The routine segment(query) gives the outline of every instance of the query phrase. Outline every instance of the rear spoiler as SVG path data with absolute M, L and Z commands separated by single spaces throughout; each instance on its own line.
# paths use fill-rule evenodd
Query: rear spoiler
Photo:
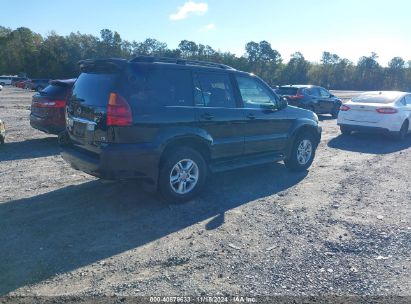
M 64 79 L 50 80 L 48 84 L 55 85 L 62 87 L 69 87 L 73 86 L 76 80 L 76 78 L 71 78 L 73 79 Z
M 124 59 L 114 58 L 104 58 L 100 59 L 92 59 L 82 60 L 78 62 L 80 69 L 81 72 L 108 72 L 110 73 L 117 72 L 120 70 L 124 69 L 128 61 Z

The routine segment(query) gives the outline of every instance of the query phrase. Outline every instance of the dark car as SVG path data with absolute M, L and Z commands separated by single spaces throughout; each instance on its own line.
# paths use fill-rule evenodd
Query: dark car
M 71 89 L 76 79 L 68 79 L 66 80 L 54 80 L 43 90 L 35 94 L 32 99 L 30 119 L 30 124 L 32 127 L 47 133 L 54 134 L 58 134 L 65 130 L 66 126 L 65 117 L 65 108 L 67 99 L 71 94 Z
M 26 81 L 30 80 L 26 77 L 12 77 L 11 85 L 16 86 L 16 84 L 19 82 Z
M 331 114 L 333 118 L 337 118 L 340 107 L 342 104 L 342 100 L 336 97 L 324 88 L 318 86 L 310 85 L 288 85 L 286 86 L 281 86 L 275 91 L 280 95 L 286 98 L 289 104 L 302 108 L 310 110 L 318 114 Z
M 26 84 L 26 88 L 29 89 L 36 91 L 40 91 L 42 90 L 49 85 L 50 79 L 30 79 Z
M 80 65 L 82 72 L 75 84 L 67 109 L 67 123 L 68 141 L 63 148 L 62 157 L 74 168 L 105 179 L 141 178 L 157 187 L 164 196 L 171 200 L 186 200 L 197 194 L 204 184 L 208 173 L 271 162 L 284 161 L 287 167 L 293 170 L 305 170 L 311 165 L 321 134 L 317 117 L 313 112 L 286 105 L 285 99 L 280 99 L 269 86 L 258 77 L 221 64 L 165 58 L 138 57 L 129 61 L 118 59 L 90 60 L 82 61 Z

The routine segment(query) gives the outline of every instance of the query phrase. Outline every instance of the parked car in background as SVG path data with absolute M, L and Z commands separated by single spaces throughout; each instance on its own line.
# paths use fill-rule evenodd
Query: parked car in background
M 4 121 L 3 123 L 0 119 L 0 144 L 4 144 L 5 140 L 5 135 L 6 137 L 5 131 L 6 133 L 5 126 Z
M 16 83 L 21 81 L 25 81 L 30 80 L 26 77 L 12 77 L 12 80 L 11 85 L 16 86 Z
M 27 84 L 28 80 L 21 80 L 17 82 L 16 81 L 15 85 L 18 89 L 19 88 L 25 89 Z
M 331 114 L 333 118 L 337 118 L 338 114 L 342 101 L 324 88 L 318 86 L 310 85 L 288 85 L 286 86 L 281 86 L 275 91 L 280 95 L 286 98 L 289 104 L 295 106 L 313 111 L 317 114 Z
M 411 123 L 411 93 L 392 91 L 372 91 L 363 93 L 357 97 L 353 98 L 341 107 L 337 122 L 342 133 L 348 135 L 355 131 L 377 132 L 382 133 L 389 133 L 402 140 L 410 131 Z
M 68 79 L 66 80 L 56 80 L 50 81 L 50 84 L 41 91 L 34 95 L 32 99 L 30 119 L 30 125 L 35 128 L 44 132 L 56 135 L 65 130 L 66 126 L 65 115 L 65 108 L 67 100 L 70 96 L 72 87 L 76 79 Z
M 11 85 L 12 80 L 12 76 L 0 76 L 0 85 L 4 86 L 7 85 Z
M 49 85 L 49 83 L 50 79 L 32 79 L 26 82 L 26 88 L 29 89 L 36 91 L 40 91 L 42 90 Z
M 312 163 L 321 135 L 317 116 L 312 112 L 288 106 L 268 85 L 255 75 L 239 71 L 225 65 L 215 63 L 166 58 L 138 57 L 128 61 L 122 59 L 88 60 L 81 62 L 81 74 L 74 85 L 73 92 L 67 107 L 67 129 L 69 141 L 63 148 L 62 157 L 74 168 L 104 179 L 142 178 L 158 188 L 163 196 L 173 201 L 186 200 L 196 195 L 201 189 L 206 179 L 207 173 L 233 169 L 257 164 L 284 161 L 287 168 L 297 171 L 307 170 Z

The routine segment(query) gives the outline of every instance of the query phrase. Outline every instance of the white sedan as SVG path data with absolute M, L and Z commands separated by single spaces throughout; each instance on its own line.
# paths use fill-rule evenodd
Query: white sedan
M 338 116 L 337 123 L 340 127 L 341 133 L 348 135 L 355 131 L 373 131 L 393 134 L 400 139 L 403 139 L 411 130 L 411 93 L 392 91 L 372 91 L 363 93 L 342 105 Z

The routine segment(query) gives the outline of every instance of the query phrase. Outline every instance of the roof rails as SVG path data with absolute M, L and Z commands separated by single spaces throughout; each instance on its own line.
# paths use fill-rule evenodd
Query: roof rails
M 100 58 L 96 59 L 90 59 L 82 60 L 78 62 L 81 71 L 83 72 L 91 70 L 105 69 L 109 71 L 110 70 L 117 70 L 122 68 L 126 65 L 127 61 L 128 60 L 117 58 Z
M 186 65 L 191 65 L 209 67 L 231 70 L 235 70 L 235 69 L 227 65 L 222 64 L 218 63 L 209 62 L 205 61 L 189 60 L 177 58 L 160 57 L 146 56 L 138 56 L 134 58 L 129 61 L 134 63 L 138 62 L 149 63 L 168 63 Z

